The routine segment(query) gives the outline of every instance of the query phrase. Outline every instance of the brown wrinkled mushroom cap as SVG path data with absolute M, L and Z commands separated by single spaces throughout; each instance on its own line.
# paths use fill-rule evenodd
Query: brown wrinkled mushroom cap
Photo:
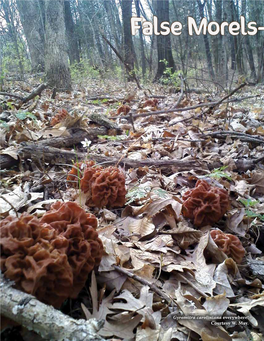
M 54 126 L 59 123 L 63 121 L 68 115 L 68 113 L 66 109 L 60 109 L 51 120 L 50 123 L 51 126 Z
M 125 115 L 129 113 L 131 109 L 128 105 L 124 105 L 120 106 L 117 110 L 117 115 L 120 115 L 122 113 L 126 114 Z
M 18 218 L 9 216 L 0 222 L 1 269 L 6 277 L 15 281 L 17 288 L 34 295 L 42 302 L 58 307 L 69 297 L 74 298 L 76 297 L 85 284 L 89 273 L 94 267 L 99 264 L 102 256 L 103 246 L 95 230 L 97 226 L 97 219 L 91 214 L 86 214 L 84 210 L 75 203 L 70 202 L 66 203 L 57 202 L 52 207 L 40 220 L 34 216 L 25 214 Z
M 245 250 L 241 242 L 238 237 L 231 234 L 226 234 L 219 230 L 212 230 L 210 233 L 212 238 L 221 251 L 222 251 L 228 256 L 229 256 L 234 259 L 237 263 L 241 263 L 242 260 L 245 254 Z
M 85 193 L 89 192 L 90 194 L 89 198 L 86 204 L 89 206 L 101 208 L 102 207 L 123 207 L 126 201 L 125 177 L 122 171 L 115 167 L 100 168 L 90 169 L 88 166 L 84 173 L 83 177 L 81 181 L 81 190 Z
M 157 107 L 158 103 L 158 99 L 149 99 L 145 101 L 143 105 L 143 108 L 148 107 Z
M 205 180 L 198 180 L 194 188 L 186 192 L 183 196 L 184 203 L 182 209 L 183 216 L 192 220 L 195 226 L 202 227 L 208 225 L 212 225 L 221 219 L 226 212 L 227 212 L 229 200 L 228 197 L 228 193 L 226 190 L 215 187 L 210 186 Z

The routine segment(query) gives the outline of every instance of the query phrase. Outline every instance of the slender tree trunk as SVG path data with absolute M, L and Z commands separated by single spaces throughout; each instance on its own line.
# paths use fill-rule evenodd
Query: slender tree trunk
M 244 38 L 246 51 L 248 58 L 249 65 L 251 72 L 251 79 L 252 77 L 255 82 L 257 78 L 255 66 L 253 53 L 252 50 L 249 37 L 247 34 Z M 242 3 L 241 11 L 241 15 L 245 17 L 246 19 L 247 7 L 247 0 L 244 0 Z
M 207 34 L 203 36 L 205 46 L 205 50 L 206 54 L 207 62 L 208 67 L 211 78 L 214 79 L 215 77 L 213 68 L 212 59 L 210 48 L 209 40 Z M 197 0 L 199 11 L 200 16 L 201 20 L 204 18 L 204 10 L 205 2 L 202 4 L 201 0 Z
M 76 35 L 75 26 L 73 19 L 69 0 L 65 0 L 64 2 L 65 8 L 65 18 L 66 32 L 68 44 L 68 50 L 70 62 L 72 64 L 75 62 L 79 63 L 80 62 L 80 58 L 78 44 L 78 40 Z
M 45 0 L 46 41 L 46 48 L 45 65 L 47 77 L 48 84 L 53 87 L 64 89 L 71 89 L 71 79 L 69 67 L 68 62 L 68 57 L 66 40 L 65 17 L 64 0 Z
M 158 67 L 156 75 L 154 80 L 156 81 L 162 76 L 164 72 L 166 67 L 168 67 L 172 68 L 172 71 L 175 71 L 175 66 L 172 54 L 172 52 L 170 34 L 165 36 L 159 35 L 157 36 L 157 40 L 158 62 Z M 154 5 L 155 3 L 155 11 L 158 15 L 159 23 L 164 21 L 168 21 L 169 23 L 169 0 L 155 0 Z M 167 66 L 164 64 L 163 60 L 167 60 Z
M 124 49 L 124 60 L 126 65 L 132 70 L 134 70 L 134 64 L 135 60 L 132 37 L 130 29 L 130 19 L 132 16 L 132 0 L 122 0 L 121 5 L 122 9 L 123 29 L 123 35 L 124 39 L 123 43 Z M 133 78 L 128 72 L 127 74 L 127 80 L 132 82 Z
M 144 47 L 144 42 L 142 28 L 141 26 L 140 30 L 139 35 L 140 33 L 140 41 L 141 59 L 142 73 L 143 77 L 145 77 L 146 71 L 146 61 Z M 136 0 L 135 2 L 137 14 L 138 17 L 140 17 L 140 9 L 139 0 Z

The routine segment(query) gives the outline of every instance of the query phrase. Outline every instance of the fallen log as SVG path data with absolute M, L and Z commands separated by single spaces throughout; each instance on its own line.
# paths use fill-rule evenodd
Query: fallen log
M 54 151 L 54 157 L 62 151 L 58 148 L 64 148 L 71 147 L 77 144 L 86 139 L 92 140 L 96 139 L 98 135 L 104 135 L 107 133 L 107 129 L 104 127 L 99 127 L 85 130 L 78 128 L 73 128 L 69 129 L 69 136 L 55 137 L 38 141 L 34 143 L 21 143 L 21 147 L 19 147 L 17 153 L 22 161 L 24 152 L 26 152 L 25 158 L 30 158 L 30 151 L 32 148 L 32 156 L 36 155 L 38 154 L 34 154 L 33 149 L 40 153 L 38 156 L 38 158 L 43 160 L 42 153 L 46 153 L 50 154 L 48 147 L 57 147 L 57 151 Z M 0 169 L 8 169 L 18 164 L 20 160 L 16 160 L 7 154 L 0 154 Z M 45 159 L 49 160 L 48 155 Z M 76 157 L 71 159 L 77 158 Z
M 127 158 L 122 158 L 122 155 L 118 155 L 114 158 L 108 157 L 102 155 L 89 153 L 88 158 L 97 162 L 98 163 L 108 165 L 122 165 L 125 169 L 142 167 L 146 166 L 149 167 L 151 166 L 168 168 L 170 166 L 174 166 L 179 171 L 184 171 L 194 169 L 199 170 L 203 170 L 206 172 L 224 166 L 221 162 L 208 163 L 207 161 L 191 160 L 180 160 L 176 159 L 166 160 L 159 160 L 151 159 L 135 160 Z M 42 164 L 45 162 L 55 165 L 68 163 L 70 165 L 78 160 L 83 160 L 87 158 L 87 153 L 83 153 L 75 151 L 70 151 L 48 146 L 39 145 L 31 143 L 23 146 L 18 150 L 18 154 L 21 160 L 31 159 L 35 162 Z M 263 161 L 262 158 L 250 160 L 241 158 L 236 161 L 235 162 L 238 171 L 245 171 L 254 169 L 257 163 Z M 14 160 L 11 156 L 5 155 L 0 155 L 0 169 L 8 168 L 15 163 L 18 164 L 19 160 Z
M 34 296 L 27 294 L 12 287 L 12 283 L 6 279 L 1 274 L 1 289 L 0 293 L 1 311 L 2 315 L 14 321 L 28 329 L 38 333 L 42 338 L 53 341 L 72 340 L 79 341 L 83 340 L 92 341 L 101 341 L 105 340 L 98 335 L 98 330 L 102 328 L 104 322 L 103 320 L 99 321 L 95 319 L 85 320 L 84 319 L 76 320 L 64 314 L 58 310 L 37 300 Z

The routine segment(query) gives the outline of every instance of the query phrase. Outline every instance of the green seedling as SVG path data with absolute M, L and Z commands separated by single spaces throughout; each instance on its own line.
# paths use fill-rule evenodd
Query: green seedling
M 20 120 L 31 119 L 35 121 L 37 119 L 35 115 L 30 112 L 19 112 L 14 115 Z
M 253 207 L 260 202 L 256 200 L 248 199 L 240 198 L 239 200 L 246 208 Z
M 231 176 L 230 176 L 225 172 L 223 171 L 228 167 L 226 166 L 222 166 L 224 167 L 217 168 L 213 170 L 209 176 L 214 178 L 216 179 L 225 178 L 231 181 L 232 180 Z

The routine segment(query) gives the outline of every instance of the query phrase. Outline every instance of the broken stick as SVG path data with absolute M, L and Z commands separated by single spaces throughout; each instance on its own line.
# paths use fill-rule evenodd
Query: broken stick
M 87 321 L 83 319 L 76 320 L 64 314 L 58 310 L 37 300 L 34 296 L 27 294 L 12 287 L 12 283 L 6 279 L 1 274 L 1 289 L 0 293 L 1 309 L 1 314 L 20 324 L 30 330 L 33 330 L 43 338 L 52 341 L 72 340 L 79 341 L 83 340 L 90 341 L 103 341 L 105 340 L 98 335 L 98 330 L 102 328 L 103 322 L 95 319 L 91 319 Z

